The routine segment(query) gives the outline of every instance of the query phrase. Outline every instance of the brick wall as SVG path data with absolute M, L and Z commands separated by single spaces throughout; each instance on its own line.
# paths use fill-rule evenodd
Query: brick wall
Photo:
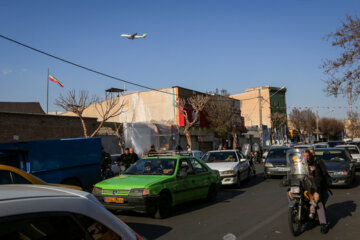
M 56 139 L 63 138 L 75 138 L 84 136 L 80 121 L 78 117 L 32 114 L 0 112 L 0 142 L 24 141 L 31 140 Z M 97 118 L 85 118 L 87 128 L 90 133 L 96 129 L 97 125 Z M 14 139 L 14 136 L 18 136 L 18 140 Z

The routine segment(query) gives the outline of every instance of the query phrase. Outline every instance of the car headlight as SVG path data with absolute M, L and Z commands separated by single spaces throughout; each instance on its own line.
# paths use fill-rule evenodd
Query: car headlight
M 131 189 L 129 193 L 129 195 L 148 195 L 150 194 L 150 190 L 148 189 L 142 188 L 138 188 L 140 189 Z
M 348 171 L 337 171 L 333 173 L 335 174 L 333 175 L 347 175 L 348 173 Z
M 102 193 L 102 188 L 96 187 L 94 187 L 92 191 L 92 194 L 95 195 L 101 195 Z
M 295 193 L 300 193 L 300 188 L 296 186 L 297 187 L 291 187 L 291 188 L 290 192 Z
M 221 175 L 231 175 L 235 174 L 234 170 L 229 170 L 225 171 L 221 171 L 221 173 L 220 171 Z
M 266 162 L 265 165 L 265 167 L 273 167 L 273 164 L 268 162 Z

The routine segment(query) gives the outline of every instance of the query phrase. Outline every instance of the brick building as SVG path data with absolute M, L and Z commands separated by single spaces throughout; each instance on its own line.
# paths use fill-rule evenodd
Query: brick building
M 46 115 L 42 109 L 39 103 L 28 103 L 0 102 L 0 142 L 24 141 L 33 140 L 53 139 L 64 138 L 72 138 L 83 137 L 83 132 L 79 118 L 71 116 Z M 89 131 L 94 130 L 97 126 L 97 118 L 84 118 Z

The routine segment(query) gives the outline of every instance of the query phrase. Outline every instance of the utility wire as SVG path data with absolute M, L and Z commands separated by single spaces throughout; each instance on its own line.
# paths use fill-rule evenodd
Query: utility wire
M 81 65 L 62 58 L 56 56 L 51 54 L 35 48 L 5 36 L 1 35 L 0 36 L 0 37 L 7 40 L 22 46 L 50 57 L 72 65 L 83 69 L 97 74 L 126 83 L 146 89 L 155 91 L 171 95 L 177 95 L 175 94 L 156 89 L 143 85 L 128 81 L 109 75 L 87 67 Z M 233 100 L 227 99 L 217 99 L 217 101 L 231 101 Z M 220 96 L 222 95 L 218 95 L 216 96 Z
M 56 59 L 61 61 L 75 66 L 94 73 L 113 79 L 136 86 L 150 90 L 154 90 L 155 91 L 164 93 L 172 95 L 175 95 L 172 93 L 170 93 L 156 89 L 132 82 L 121 79 L 92 69 L 70 61 L 64 59 L 53 55 L 35 48 L 7 37 L 2 35 L 0 35 L 0 37 L 10 41 L 17 44 L 35 51 L 48 56 Z

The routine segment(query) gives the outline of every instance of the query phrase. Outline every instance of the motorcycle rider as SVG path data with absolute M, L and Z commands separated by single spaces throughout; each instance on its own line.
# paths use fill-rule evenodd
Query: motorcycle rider
M 327 201 L 329 196 L 328 191 L 329 191 L 326 178 L 327 174 L 328 174 L 326 168 L 325 164 L 319 159 L 315 159 L 314 155 L 312 154 L 310 150 L 306 150 L 305 157 L 308 163 L 309 173 L 309 178 L 311 181 L 311 188 L 313 189 L 314 201 L 317 213 L 319 218 L 319 222 L 321 226 L 321 233 L 326 234 L 329 230 L 326 218 L 325 209 L 325 205 Z

